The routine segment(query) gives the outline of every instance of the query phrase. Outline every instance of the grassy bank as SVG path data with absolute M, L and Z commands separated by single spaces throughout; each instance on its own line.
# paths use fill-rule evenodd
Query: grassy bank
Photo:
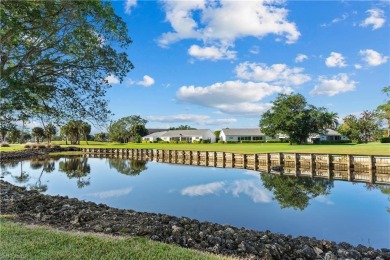
M 22 224 L 14 223 L 10 220 L 0 216 L 0 236 L 1 240 L 0 255 L 0 259 L 231 259 L 233 258 L 222 257 L 153 241 L 145 238 L 121 238 L 104 235 L 77 233 L 58 231 L 46 227 L 28 226 Z
M 89 146 L 83 141 L 79 147 L 92 148 L 127 148 L 150 149 L 190 150 L 205 151 L 220 151 L 251 154 L 256 153 L 279 152 L 306 153 L 346 154 L 378 155 L 390 155 L 390 145 L 388 144 L 378 142 L 365 144 L 344 144 L 322 145 L 306 144 L 308 145 L 291 145 L 284 143 L 276 143 L 252 144 L 254 143 L 222 144 L 217 143 L 209 144 L 161 144 L 157 143 L 149 144 L 135 144 L 131 143 L 125 144 L 105 142 L 89 142 Z M 2 152 L 18 150 L 22 150 L 24 145 L 11 145 L 11 147 L 4 147 L 0 148 L 1 153 Z M 57 144 L 65 145 L 65 142 L 54 142 Z

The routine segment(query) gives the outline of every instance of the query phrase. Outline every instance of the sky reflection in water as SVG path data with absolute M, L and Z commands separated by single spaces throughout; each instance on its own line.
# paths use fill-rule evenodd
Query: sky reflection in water
M 259 230 L 265 230 L 297 236 L 301 235 L 340 242 L 344 241 L 355 245 L 359 244 L 370 245 L 376 248 L 390 248 L 390 223 L 389 202 L 390 187 L 321 179 L 284 177 L 240 169 L 228 169 L 168 164 L 121 159 L 82 158 L 72 157 L 64 158 L 26 161 L 2 165 L 2 175 L 5 180 L 17 185 L 39 190 L 50 195 L 65 195 L 83 200 L 106 204 L 113 207 L 196 218 L 202 221 L 207 221 Z

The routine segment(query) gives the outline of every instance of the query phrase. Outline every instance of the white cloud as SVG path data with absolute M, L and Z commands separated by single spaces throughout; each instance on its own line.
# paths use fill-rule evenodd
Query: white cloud
M 295 62 L 298 63 L 303 62 L 303 61 L 308 59 L 308 56 L 304 54 L 298 54 L 296 58 L 295 57 Z
M 389 57 L 387 56 L 385 56 L 378 52 L 371 49 L 367 49 L 365 50 L 360 50 L 359 54 L 361 55 L 363 60 L 367 63 L 368 66 L 378 66 L 382 64 L 386 63 Z
M 271 193 L 263 188 L 260 187 L 258 183 L 254 180 L 238 180 L 233 183 L 233 184 L 229 189 L 233 196 L 238 197 L 241 193 L 245 194 L 251 198 L 254 203 L 268 203 L 272 201 L 272 197 Z
M 260 53 L 260 49 L 259 46 L 255 45 L 256 46 L 252 46 L 252 47 L 249 51 L 250 53 L 255 54 L 259 54 Z
M 215 108 L 224 113 L 233 114 L 237 114 L 238 111 L 243 114 L 254 115 L 254 114 L 259 115 L 263 112 L 266 106 L 257 102 L 265 97 L 283 91 L 283 88 L 278 86 L 274 86 L 267 83 L 243 82 L 238 80 L 236 81 L 228 81 L 220 83 L 216 83 L 212 85 L 204 87 L 188 86 L 183 86 L 177 91 L 176 96 L 178 100 L 202 106 Z
M 298 86 L 303 84 L 311 80 L 310 76 L 302 73 L 304 69 L 302 68 L 288 68 L 286 64 L 274 64 L 269 67 L 267 65 L 260 63 L 255 63 L 243 62 L 236 66 L 235 70 L 237 77 L 248 80 L 253 80 L 261 82 L 272 82 L 276 84 L 281 84 L 285 86 L 293 85 Z
M 335 52 L 331 52 L 330 56 L 328 58 L 327 57 L 325 62 L 328 67 L 344 67 L 346 66 L 345 59 L 342 54 Z
M 334 202 L 330 200 L 330 199 L 325 196 L 321 196 L 323 195 L 316 197 L 313 199 L 316 200 L 318 202 L 328 205 L 334 205 Z
M 325 95 L 332 96 L 345 92 L 352 91 L 355 89 L 357 82 L 354 81 L 349 79 L 348 75 L 343 73 L 339 73 L 341 74 L 336 75 L 329 79 L 323 76 L 319 77 L 319 84 L 315 86 L 315 88 L 309 93 L 312 95 Z
M 219 48 L 215 46 L 205 47 L 201 47 L 197 45 L 193 45 L 188 49 L 188 54 L 200 60 L 211 60 L 215 61 L 220 60 L 228 60 L 235 59 L 236 57 L 236 51 L 231 51 L 224 47 Z
M 347 13 L 344 13 L 342 16 L 334 19 L 332 21 L 333 24 L 338 23 L 347 19 L 349 16 Z
M 195 123 L 201 125 L 226 125 L 234 123 L 237 121 L 235 118 L 216 119 L 212 118 L 209 116 L 205 115 L 183 114 L 180 114 L 176 115 L 171 115 L 165 116 L 155 115 L 149 116 L 146 118 L 150 121 L 154 122 L 173 123 L 177 123 L 190 122 Z
M 131 13 L 131 9 L 137 5 L 137 0 L 126 0 L 125 5 L 125 12 L 126 14 L 130 14 Z
M 214 182 L 212 183 L 204 184 L 200 185 L 192 186 L 184 188 L 181 192 L 182 195 L 189 196 L 202 196 L 211 194 L 215 194 L 223 190 L 223 188 L 225 184 L 224 182 Z
M 147 75 L 144 75 L 142 81 L 136 81 L 130 80 L 129 79 L 128 84 L 133 85 L 140 85 L 146 87 L 152 86 L 155 82 L 155 80 L 151 77 Z
M 384 11 L 380 9 L 375 9 L 370 9 L 365 12 L 368 13 L 369 16 L 360 24 L 360 26 L 365 27 L 372 26 L 372 29 L 375 30 L 381 28 L 384 24 L 386 20 L 385 18 Z
M 348 13 L 344 13 L 341 17 L 338 17 L 334 19 L 329 23 L 325 23 L 320 25 L 323 27 L 327 27 L 333 25 L 331 24 L 335 24 L 341 22 L 345 20 L 349 17 L 349 14 Z
M 360 64 L 356 64 L 354 65 L 355 69 L 362 69 L 362 65 Z
M 288 10 L 279 5 L 280 1 L 272 1 L 254 0 L 245 2 L 224 0 L 219 1 L 209 0 L 179 1 L 162 0 L 166 14 L 166 19 L 172 27 L 172 31 L 162 34 L 158 41 L 163 47 L 184 39 L 193 39 L 201 41 L 205 44 L 205 47 L 192 48 L 192 52 L 201 53 L 202 60 L 210 57 L 215 60 L 215 49 L 210 49 L 210 46 L 216 46 L 217 49 L 223 48 L 226 50 L 230 47 L 234 46 L 235 41 L 240 38 L 249 37 L 261 38 L 273 33 L 278 37 L 285 37 L 287 44 L 296 42 L 301 35 L 295 24 L 287 20 Z M 212 54 L 205 54 L 205 52 L 212 52 Z M 231 53 L 224 57 L 230 57 Z
M 224 182 L 216 182 L 205 184 L 192 186 L 182 189 L 181 195 L 194 197 L 193 196 L 217 195 L 221 192 L 229 193 L 235 197 L 239 197 L 241 193 L 244 194 L 251 198 L 254 203 L 268 203 L 272 201 L 272 193 L 265 189 L 260 186 L 258 180 L 258 175 L 256 179 L 245 180 L 237 180 L 229 184 Z
M 107 80 L 109 84 L 118 84 L 120 83 L 119 79 L 118 79 L 114 76 L 110 75 L 106 77 L 105 80 Z
M 120 189 L 104 191 L 100 192 L 86 194 L 89 196 L 97 197 L 101 199 L 114 198 L 120 197 L 128 194 L 132 192 L 133 188 L 131 187 L 128 188 Z

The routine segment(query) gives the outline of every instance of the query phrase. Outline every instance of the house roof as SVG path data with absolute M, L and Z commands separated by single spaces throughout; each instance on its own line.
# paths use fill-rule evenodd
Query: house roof
M 187 137 L 198 136 L 202 136 L 208 132 L 212 132 L 208 129 L 200 129 L 196 130 L 170 130 L 165 132 L 164 137 L 180 137 L 178 136 Z
M 326 129 L 326 130 L 325 134 L 321 134 L 324 136 L 342 136 L 341 134 L 334 130 L 330 129 Z M 310 137 L 313 138 L 319 138 L 320 136 L 320 134 L 311 134 Z
M 158 129 L 150 128 L 148 129 L 147 130 L 147 131 L 149 135 L 157 132 L 165 132 L 169 130 L 167 129 Z
M 228 128 L 220 130 L 223 131 L 226 136 L 231 135 L 251 136 L 263 136 L 266 134 L 263 134 L 260 130 L 260 128 L 237 128 L 233 129 L 231 128 Z
M 326 135 L 329 136 L 341 136 L 341 134 L 336 131 L 331 129 L 327 129 L 326 131 Z
M 145 136 L 142 138 L 148 138 L 155 137 L 153 138 L 161 137 L 168 131 L 163 131 L 159 132 L 155 132 Z

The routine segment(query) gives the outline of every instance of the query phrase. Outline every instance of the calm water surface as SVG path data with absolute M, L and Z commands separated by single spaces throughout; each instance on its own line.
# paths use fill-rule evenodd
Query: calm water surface
M 118 208 L 188 217 L 196 219 L 258 230 L 266 230 L 296 236 L 300 235 L 350 243 L 354 245 L 362 244 L 378 248 L 390 248 L 390 215 L 389 206 L 390 186 L 385 186 L 320 179 L 300 178 L 273 175 L 240 169 L 229 169 L 167 164 L 124 159 L 110 159 L 69 157 L 65 158 L 33 160 L 11 163 L 1 165 L 3 179 L 17 185 L 39 190 L 45 194 L 56 195 L 65 195 L 83 200 L 106 204 Z

